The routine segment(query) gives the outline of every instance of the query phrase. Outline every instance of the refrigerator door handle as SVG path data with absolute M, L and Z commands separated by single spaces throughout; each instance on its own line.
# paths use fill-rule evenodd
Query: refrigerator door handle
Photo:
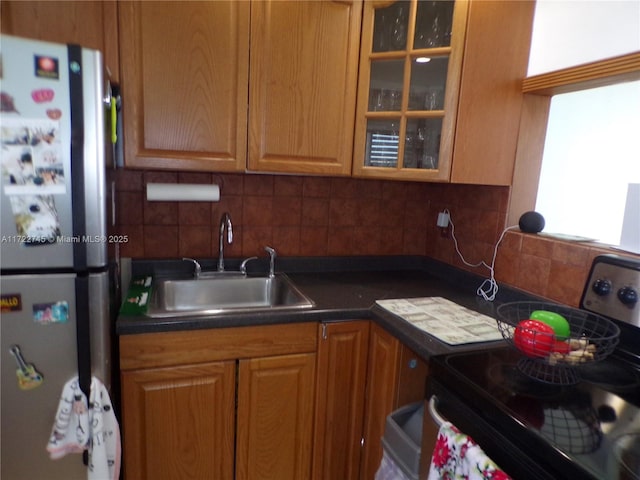
M 79 384 L 81 389 L 88 399 L 90 398 L 91 380 L 92 373 L 91 356 L 90 306 L 89 303 L 90 296 L 89 289 L 89 277 L 85 275 L 78 275 L 75 280 L 76 296 L 76 331 L 77 353 L 77 361 Z
M 69 71 L 71 121 L 71 172 L 73 188 L 72 193 L 73 222 L 72 231 L 74 237 L 81 240 L 73 243 L 73 265 L 76 272 L 87 270 L 86 225 L 85 193 L 84 152 L 84 111 L 82 69 L 82 49 L 77 45 L 69 44 L 68 49 Z

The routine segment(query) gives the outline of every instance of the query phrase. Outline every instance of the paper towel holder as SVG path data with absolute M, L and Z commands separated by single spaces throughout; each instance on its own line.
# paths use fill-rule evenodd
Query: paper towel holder
M 146 197 L 147 201 L 181 201 L 200 202 L 204 201 L 211 202 L 217 202 L 220 198 L 220 187 L 216 184 L 189 184 L 185 183 L 181 184 L 161 183 L 147 183 L 146 188 Z

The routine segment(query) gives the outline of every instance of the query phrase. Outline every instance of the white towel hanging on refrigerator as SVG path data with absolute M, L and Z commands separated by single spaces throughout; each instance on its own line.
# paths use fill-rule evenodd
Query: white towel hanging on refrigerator
M 85 449 L 89 451 L 88 480 L 115 480 L 119 479 L 121 454 L 120 435 L 119 427 L 107 389 L 97 377 L 92 377 L 89 407 L 85 396 L 79 386 L 78 378 L 74 377 L 64 385 L 49 441 L 46 448 L 52 459 L 58 459 L 69 453 L 82 453 Z

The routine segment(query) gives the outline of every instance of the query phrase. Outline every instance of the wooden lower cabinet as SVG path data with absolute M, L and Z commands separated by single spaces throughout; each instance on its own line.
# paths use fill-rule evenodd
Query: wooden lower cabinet
M 381 439 L 384 433 L 386 417 L 396 407 L 396 394 L 395 387 L 400 361 L 400 342 L 381 328 L 374 324 L 371 330 L 369 345 L 369 354 L 367 395 L 365 409 L 365 424 L 363 437 L 365 441 L 362 462 L 362 480 L 372 480 L 380 464 L 382 456 L 382 448 Z
M 120 356 L 122 388 L 123 462 L 125 480 L 234 480 L 301 480 L 310 479 L 315 392 L 317 325 L 313 323 L 242 327 L 129 335 L 120 337 Z
M 303 354 L 260 358 L 244 359 L 239 362 L 237 429 L 236 480 L 308 480 L 311 475 L 311 462 L 316 354 L 312 353 Z
M 123 463 L 125 480 L 198 479 L 233 480 L 373 480 L 382 456 L 381 440 L 388 414 L 403 405 L 424 399 L 428 365 L 383 328 L 367 319 L 316 324 L 307 323 L 129 335 L 120 337 L 120 356 L 122 387 Z M 422 444 L 433 445 L 428 438 Z
M 316 428 L 313 463 L 313 480 L 373 480 L 382 458 L 382 439 L 387 416 L 396 409 L 407 404 L 424 400 L 429 365 L 394 337 L 372 321 L 344 321 L 323 324 L 319 326 L 316 408 Z M 429 438 L 425 438 L 427 446 L 432 444 Z M 432 436 L 427 428 L 427 436 Z M 432 455 L 429 447 L 427 455 Z
M 366 397 L 364 415 L 364 440 L 360 480 L 373 480 L 379 467 L 383 452 L 381 440 L 383 436 L 387 416 L 399 407 L 411 403 L 424 400 L 428 373 L 428 364 L 392 335 L 377 324 L 372 324 L 370 333 Z
M 124 407 L 124 423 L 125 443 L 124 462 L 126 478 L 135 479 L 173 480 L 178 479 L 209 479 L 232 480 L 234 475 L 235 383 L 235 361 L 220 362 L 123 372 L 122 377 L 122 395 Z
M 313 456 L 313 480 L 356 480 L 360 478 L 360 465 L 364 402 L 367 373 L 370 321 L 327 322 L 319 326 L 316 407 L 315 441 Z

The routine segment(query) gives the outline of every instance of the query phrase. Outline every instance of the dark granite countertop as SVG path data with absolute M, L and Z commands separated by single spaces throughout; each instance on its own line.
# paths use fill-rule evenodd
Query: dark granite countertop
M 525 293 L 501 287 L 495 302 L 486 301 L 477 295 L 476 291 L 483 278 L 424 257 L 357 257 L 359 258 L 300 259 L 278 260 L 279 271 L 284 271 L 298 288 L 316 303 L 313 308 L 293 311 L 245 313 L 205 317 L 192 316 L 176 318 L 153 318 L 142 316 L 118 316 L 115 330 L 120 335 L 168 331 L 301 322 L 320 322 L 356 319 L 370 319 L 382 326 L 419 355 L 426 359 L 434 355 L 502 346 L 504 342 L 489 342 L 452 346 L 437 339 L 377 305 L 374 301 L 381 299 L 423 297 L 444 297 L 456 303 L 495 318 L 495 310 L 499 304 L 510 301 L 535 299 Z M 158 261 L 133 262 L 133 273 L 164 275 L 185 269 L 184 262 Z M 263 268 L 257 261 L 256 269 Z M 229 268 L 234 268 L 231 260 Z

